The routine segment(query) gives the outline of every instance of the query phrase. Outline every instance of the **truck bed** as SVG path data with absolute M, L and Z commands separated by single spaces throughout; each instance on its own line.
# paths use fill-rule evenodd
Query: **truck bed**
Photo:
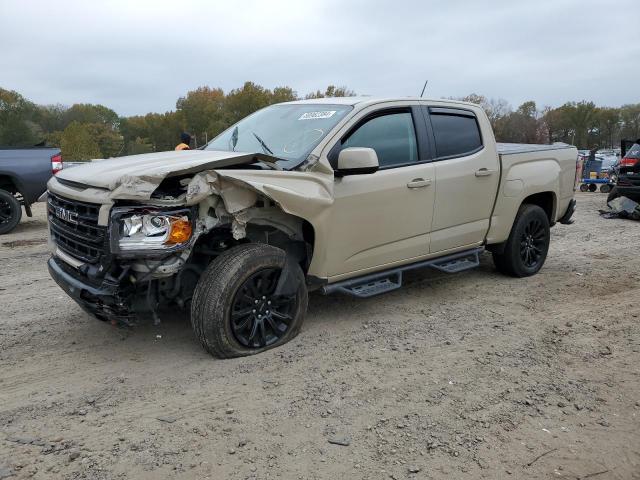
M 51 157 L 60 154 L 60 148 L 42 147 L 0 147 L 0 187 L 14 194 L 20 193 L 26 207 L 35 202 L 46 189 L 46 183 L 52 175 Z

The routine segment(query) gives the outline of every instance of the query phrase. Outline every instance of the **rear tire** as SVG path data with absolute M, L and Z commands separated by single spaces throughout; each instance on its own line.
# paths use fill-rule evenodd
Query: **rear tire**
M 612 187 L 611 186 L 610 184 L 604 184 L 600 186 L 600 192 L 603 193 L 608 193 L 610 192 Z
M 0 190 L 0 235 L 10 233 L 19 223 L 22 216 L 22 211 L 20 203 L 13 194 L 4 190 Z
M 546 259 L 550 241 L 550 232 L 549 221 L 545 212 L 542 208 L 536 205 L 524 204 L 520 208 L 517 214 L 508 239 L 502 252 L 493 252 L 494 264 L 500 272 L 513 277 L 524 277 L 533 275 L 541 269 Z
M 289 269 L 292 288 L 288 294 L 279 294 L 275 289 L 286 262 L 286 256 L 283 250 L 269 245 L 253 243 L 234 247 L 223 253 L 212 262 L 199 279 L 192 301 L 191 320 L 194 331 L 205 349 L 214 356 L 220 358 L 230 358 L 255 354 L 281 345 L 289 341 L 299 333 L 306 313 L 308 299 L 304 274 L 296 262 Z
M 589 187 L 588 184 L 581 183 L 579 188 L 581 192 L 587 192 Z

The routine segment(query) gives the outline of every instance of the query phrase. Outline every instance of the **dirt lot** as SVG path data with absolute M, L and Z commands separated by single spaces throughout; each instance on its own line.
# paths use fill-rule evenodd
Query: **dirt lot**
M 517 280 L 498 275 L 487 254 L 480 269 L 452 276 L 428 271 L 411 275 L 404 289 L 368 300 L 312 294 L 307 321 L 300 336 L 285 347 L 254 357 L 223 361 L 210 358 L 196 341 L 185 316 L 166 317 L 160 326 L 144 325 L 129 331 L 89 318 L 56 286 L 47 273 L 46 225 L 43 205 L 13 233 L 0 238 L 0 478 L 131 479 L 186 478 L 236 479 L 255 478 L 311 479 L 542 478 L 640 479 L 640 223 L 599 218 L 596 210 L 605 206 L 602 194 L 579 194 L 577 220 L 573 226 L 555 226 L 547 266 L 535 277 Z

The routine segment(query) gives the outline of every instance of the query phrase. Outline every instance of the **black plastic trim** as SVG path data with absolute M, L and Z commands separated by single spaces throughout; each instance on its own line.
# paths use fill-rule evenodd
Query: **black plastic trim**
M 576 200 L 573 198 L 570 202 L 566 212 L 565 213 L 558 221 L 559 223 L 564 224 L 571 224 L 574 222 L 571 218 L 573 215 L 576 209 Z
M 380 279 L 406 271 L 426 267 L 430 267 L 442 270 L 438 265 L 444 263 L 454 260 L 474 255 L 477 256 L 485 250 L 483 246 L 474 248 L 451 254 L 420 261 L 356 277 L 351 278 L 322 286 L 322 294 L 329 294 L 338 291 L 342 291 L 346 293 L 345 290 L 352 286 L 365 282 Z

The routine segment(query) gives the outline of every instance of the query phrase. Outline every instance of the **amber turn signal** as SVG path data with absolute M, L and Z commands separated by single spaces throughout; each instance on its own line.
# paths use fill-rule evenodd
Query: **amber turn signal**
M 179 218 L 171 221 L 171 229 L 168 237 L 165 243 L 170 244 L 179 244 L 183 243 L 187 241 L 191 238 L 192 232 L 192 228 L 191 224 L 187 219 L 183 218 Z

